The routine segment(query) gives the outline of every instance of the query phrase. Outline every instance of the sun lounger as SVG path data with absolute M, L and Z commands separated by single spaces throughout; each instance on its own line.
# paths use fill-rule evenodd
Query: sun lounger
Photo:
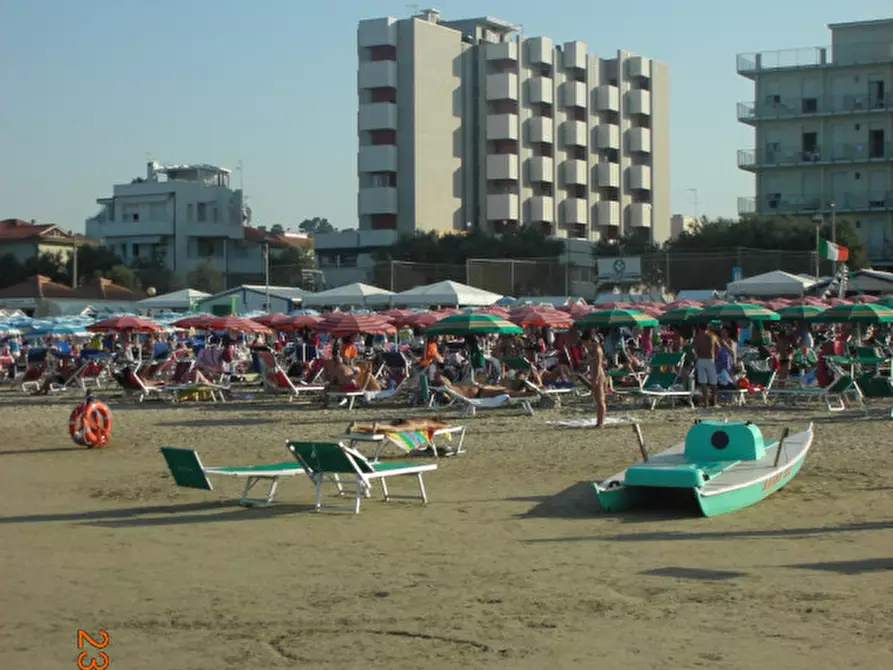
M 172 447 L 161 447 L 162 454 L 175 481 L 178 486 L 211 491 L 213 488 L 207 475 L 227 476 L 246 479 L 239 503 L 246 506 L 258 505 L 267 506 L 272 503 L 280 478 L 304 474 L 304 468 L 293 462 L 276 463 L 250 466 L 222 467 L 207 467 L 203 466 L 197 453 L 191 449 Z M 255 485 L 262 481 L 269 482 L 269 489 L 265 498 L 249 498 L 248 494 Z
M 326 388 L 322 385 L 295 383 L 275 360 L 271 352 L 257 352 L 258 359 L 264 391 L 272 393 L 287 393 L 290 401 L 305 395 L 323 392 Z
M 649 373 L 642 382 L 641 387 L 634 392 L 640 396 L 644 396 L 652 411 L 661 400 L 669 400 L 672 404 L 677 400 L 686 401 L 693 408 L 693 398 L 696 392 L 683 388 L 681 377 L 685 357 L 683 353 L 670 353 L 666 352 L 654 354 L 649 362 Z
M 348 482 L 339 478 L 344 475 L 353 476 L 354 492 L 354 505 L 350 508 L 358 515 L 362 499 L 370 495 L 374 481 L 380 481 L 385 501 L 402 496 L 391 495 L 387 487 L 386 478 L 407 475 L 415 475 L 419 489 L 419 496 L 423 502 L 427 504 L 427 497 L 422 474 L 437 469 L 437 464 L 431 463 L 425 464 L 398 462 L 374 463 L 369 461 L 355 449 L 340 443 L 308 442 L 291 441 L 286 443 L 290 450 L 314 483 L 316 491 L 315 508 L 319 512 L 323 507 L 321 497 L 323 482 L 327 476 L 337 476 L 342 486 Z M 344 507 L 324 506 L 328 508 L 345 509 Z
M 520 406 L 527 416 L 534 416 L 534 411 L 531 404 L 531 397 L 520 397 L 503 394 L 491 397 L 479 398 L 468 398 L 449 387 L 431 387 L 432 391 L 445 394 L 450 400 L 450 404 L 457 403 L 463 407 L 465 416 L 475 416 L 478 410 L 483 410 L 514 406 Z
M 795 401 L 800 400 L 823 400 L 829 412 L 838 412 L 848 410 L 848 403 L 856 406 L 856 408 L 865 410 L 864 395 L 859 385 L 851 375 L 841 374 L 832 383 L 825 387 L 804 387 L 774 388 L 771 392 L 771 396 Z
M 343 436 L 348 442 L 348 446 L 353 447 L 361 443 L 374 443 L 376 446 L 372 462 L 378 462 L 385 447 L 391 444 L 405 454 L 430 454 L 438 458 L 443 451 L 446 455 L 457 455 L 465 452 L 464 445 L 466 430 L 465 426 L 448 426 L 431 431 L 421 430 L 409 430 L 366 433 L 356 432 L 348 432 Z M 445 437 L 451 440 L 457 435 L 457 443 L 454 449 L 447 450 L 436 443 L 437 437 Z

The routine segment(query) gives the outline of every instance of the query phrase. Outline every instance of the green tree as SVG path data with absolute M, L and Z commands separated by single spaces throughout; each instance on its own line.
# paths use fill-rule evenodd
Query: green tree
M 540 229 L 525 227 L 517 231 L 498 235 L 489 235 L 476 229 L 466 234 L 448 234 L 440 236 L 433 232 L 417 233 L 413 235 L 400 237 L 390 248 L 376 254 L 376 261 L 396 260 L 413 262 L 464 265 L 469 258 L 492 258 L 513 259 L 556 258 L 564 251 L 564 242 L 557 240 L 549 239 Z
M 280 253 L 270 256 L 270 282 L 275 285 L 286 286 L 301 286 L 303 282 L 303 271 L 316 269 L 316 259 L 313 249 L 295 246 L 288 246 Z
M 108 247 L 90 244 L 77 247 L 77 263 L 78 285 L 94 277 L 105 276 L 106 272 L 116 265 L 123 265 L 122 259 Z M 73 259 L 71 255 L 65 265 L 67 280 L 70 284 L 74 274 Z
M 19 283 L 27 279 L 28 275 L 25 267 L 13 253 L 7 253 L 0 257 L 0 288 L 5 288 Z
M 209 259 L 204 259 L 195 269 L 188 273 L 187 279 L 190 288 L 195 289 L 209 293 L 215 294 L 223 290 L 224 286 L 224 277 L 222 273 L 215 268 Z
M 61 254 L 45 252 L 33 257 L 29 258 L 24 264 L 25 273 L 26 277 L 37 275 L 42 275 L 48 277 L 53 281 L 63 283 L 69 282 L 66 270 L 66 264 Z
M 270 232 L 276 234 L 280 234 L 284 233 L 284 227 L 280 224 L 276 224 L 271 227 Z
M 324 234 L 334 232 L 335 228 L 326 218 L 315 217 L 306 219 L 299 223 L 298 228 L 301 232 L 314 235 L 317 234 Z
M 132 266 L 135 271 L 141 285 L 147 289 L 152 286 L 159 295 L 186 287 L 180 285 L 174 273 L 167 267 L 164 251 L 158 251 L 152 259 L 138 259 L 133 262 Z
M 122 264 L 118 264 L 110 268 L 103 273 L 103 276 L 119 286 L 123 286 L 134 291 L 141 291 L 141 284 L 137 272 L 132 268 Z

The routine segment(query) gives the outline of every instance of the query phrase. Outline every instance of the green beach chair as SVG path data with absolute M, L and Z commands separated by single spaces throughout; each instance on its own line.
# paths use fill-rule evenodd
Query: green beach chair
M 177 485 L 183 487 L 211 491 L 213 487 L 207 475 L 217 475 L 244 478 L 245 483 L 239 503 L 245 506 L 259 505 L 268 506 L 272 503 L 280 478 L 304 473 L 304 469 L 293 462 L 276 463 L 248 466 L 204 467 L 197 453 L 191 449 L 175 447 L 161 447 L 161 452 Z M 269 482 L 269 490 L 265 498 L 249 498 L 248 495 L 253 487 L 261 481 Z
M 686 354 L 673 352 L 660 352 L 653 355 L 649 362 L 649 371 L 636 393 L 645 397 L 652 411 L 661 400 L 668 400 L 672 405 L 677 400 L 683 400 L 693 407 L 693 400 L 695 393 L 692 389 L 684 389 L 681 377 Z
M 286 445 L 314 483 L 316 489 L 315 508 L 319 512 L 323 507 L 321 499 L 322 485 L 326 477 L 331 476 L 339 477 L 339 493 L 343 494 L 342 486 L 348 482 L 340 478 L 343 474 L 353 478 L 354 488 L 354 503 L 353 507 L 324 506 L 330 509 L 353 509 L 354 513 L 359 514 L 362 498 L 371 496 L 372 485 L 375 480 L 380 480 L 385 502 L 392 498 L 417 497 L 427 504 L 427 495 L 423 480 L 423 473 L 437 469 L 437 464 L 431 463 L 424 464 L 401 462 L 372 463 L 356 450 L 340 443 L 287 441 Z M 415 475 L 419 488 L 419 496 L 401 496 L 391 495 L 386 484 L 387 477 Z

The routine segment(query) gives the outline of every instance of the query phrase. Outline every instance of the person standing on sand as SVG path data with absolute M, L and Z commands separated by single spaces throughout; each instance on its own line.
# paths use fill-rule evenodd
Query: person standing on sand
M 703 323 L 698 327 L 697 332 L 692 342 L 692 351 L 696 359 L 696 381 L 701 387 L 704 407 L 716 406 L 718 393 L 718 379 L 716 365 L 716 360 L 719 348 L 718 338 Z
M 605 372 L 605 358 L 604 351 L 598 339 L 593 337 L 587 344 L 591 391 L 596 410 L 597 428 L 603 427 L 606 416 L 606 402 L 607 380 Z

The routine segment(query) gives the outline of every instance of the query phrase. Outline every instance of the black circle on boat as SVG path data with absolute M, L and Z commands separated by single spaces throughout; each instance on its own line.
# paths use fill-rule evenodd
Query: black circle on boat
M 711 443 L 713 447 L 719 450 L 723 449 L 727 447 L 729 443 L 729 436 L 725 431 L 719 430 L 713 433 L 711 437 Z

